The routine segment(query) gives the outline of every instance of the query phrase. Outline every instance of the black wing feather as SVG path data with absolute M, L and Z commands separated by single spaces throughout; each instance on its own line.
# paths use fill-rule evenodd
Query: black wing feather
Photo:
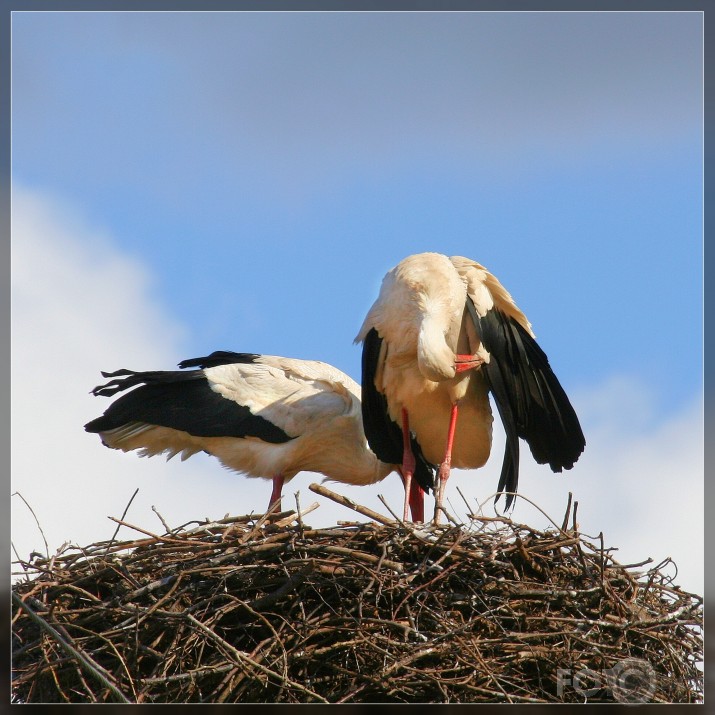
M 374 383 L 382 341 L 376 329 L 372 328 L 368 333 L 363 343 L 362 362 L 362 411 L 364 431 L 371 449 L 379 459 L 388 464 L 401 464 L 403 457 L 403 442 L 402 429 L 390 418 L 386 397 L 376 389 Z M 414 478 L 426 492 L 433 488 L 435 466 L 426 460 L 415 437 L 411 434 L 411 446 L 416 462 Z
M 577 416 L 566 394 L 550 366 L 547 356 L 534 339 L 517 321 L 495 307 L 488 311 L 484 317 L 479 316 L 470 297 L 467 306 L 480 338 L 492 358 L 482 366 L 505 428 L 507 444 L 498 491 L 517 492 L 519 457 L 518 438 L 523 438 L 528 444 L 536 463 L 548 464 L 554 472 L 571 469 L 585 447 L 585 439 Z M 507 495 L 507 509 L 514 497 Z
M 249 363 L 255 363 L 261 356 L 257 354 L 241 353 L 220 350 L 212 352 L 209 356 L 183 360 L 177 365 L 182 369 L 193 367 L 201 368 L 203 369 L 222 365 L 240 363 L 248 364 Z
M 137 387 L 114 401 L 103 415 L 85 425 L 85 431 L 96 433 L 115 429 L 132 422 L 138 422 L 180 430 L 198 437 L 256 437 L 270 443 L 283 443 L 293 438 L 268 420 L 252 413 L 249 408 L 224 397 L 212 389 L 202 370 L 186 372 L 172 371 L 153 371 L 139 372 L 123 369 L 112 373 L 102 372 L 103 376 L 116 378 L 104 385 L 96 387 L 91 391 L 95 395 L 109 396 Z M 211 356 L 195 360 L 206 361 L 207 366 L 211 361 Z M 225 360 L 222 364 L 229 362 L 249 362 L 249 360 Z

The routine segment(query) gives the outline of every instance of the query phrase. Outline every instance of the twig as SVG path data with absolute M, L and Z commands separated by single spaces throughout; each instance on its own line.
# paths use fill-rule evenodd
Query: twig
M 186 614 L 186 618 L 195 626 L 223 647 L 235 657 L 239 663 L 247 665 L 256 669 L 280 683 L 285 682 L 291 687 L 306 694 L 322 703 L 327 703 L 328 701 L 317 693 L 302 685 L 263 666 L 244 654 L 190 614 Z
M 366 507 L 359 505 L 351 499 L 342 495 L 336 493 L 317 483 L 313 483 L 309 485 L 309 489 L 314 492 L 326 497 L 342 505 L 366 516 L 382 524 L 389 525 L 394 525 L 394 522 L 388 519 L 382 515 Z
M 546 517 L 553 526 L 561 532 L 564 532 L 559 525 L 540 507 L 533 501 L 521 493 L 515 492 L 511 493 L 515 497 L 524 500 L 538 510 L 542 515 Z M 491 498 L 500 493 L 498 492 L 493 493 L 479 504 L 480 509 L 491 500 Z M 507 495 L 507 492 L 500 492 Z M 566 535 L 570 535 L 567 532 Z
M 289 516 L 273 523 L 273 526 L 278 527 L 286 526 L 294 521 L 298 521 L 302 528 L 302 516 L 306 515 L 316 510 L 320 506 L 318 502 L 313 502 L 312 504 L 301 511 L 294 512 L 290 512 Z M 299 508 L 299 502 L 298 504 L 298 510 Z
M 300 504 L 300 493 L 301 492 L 297 491 L 294 496 L 295 496 L 297 517 L 297 520 L 300 533 L 303 534 L 304 530 L 301 511 Z
M 163 684 L 197 678 L 203 675 L 228 672 L 236 668 L 235 664 L 229 662 L 229 664 L 213 666 L 207 666 L 188 671 L 183 673 L 167 676 L 143 678 L 141 682 L 144 684 Z
M 19 491 L 15 491 L 11 496 L 19 496 L 25 504 L 31 513 L 34 519 L 41 534 L 45 547 L 45 551 L 46 557 L 49 562 L 49 549 L 48 544 L 41 526 L 37 517 L 34 511 L 30 505 L 24 497 Z
M 192 531 L 112 543 L 102 542 L 55 557 L 57 565 L 48 571 L 37 560 L 27 566 L 36 576 L 13 585 L 13 590 L 38 617 L 50 620 L 63 640 L 107 668 L 116 685 L 137 702 L 299 702 L 321 700 L 333 702 L 575 702 L 580 695 L 570 686 L 560 698 L 543 675 L 563 664 L 600 672 L 615 667 L 625 658 L 643 659 L 670 678 L 657 678 L 653 701 L 698 702 L 702 701 L 702 598 L 674 586 L 670 560 L 661 561 L 643 574 L 616 562 L 601 535 L 594 541 L 564 526 L 540 530 L 504 517 L 473 516 L 467 525 L 426 526 L 389 518 L 356 505 L 363 521 L 322 529 L 307 527 L 298 495 L 296 509 L 266 518 L 251 515 L 207 522 Z M 81 664 L 13 604 L 13 699 L 17 702 L 114 700 L 112 693 L 99 689 Z M 219 539 L 236 520 L 237 538 Z M 571 526 L 573 501 L 565 524 Z
M 139 490 L 139 488 L 136 488 L 125 508 L 121 518 L 122 522 L 123 521 L 129 509 L 131 504 Z M 111 547 L 121 527 L 121 523 L 119 523 L 116 528 L 113 535 L 109 541 L 105 550 L 105 555 L 110 547 Z
M 163 517 L 154 505 L 152 505 L 151 508 L 160 520 L 165 529 L 166 533 L 170 533 L 171 529 Z M 125 518 L 123 514 L 122 519 Z
M 472 512 L 472 508 L 458 485 L 457 488 L 456 486 L 457 491 L 464 502 L 466 507 L 467 507 L 467 513 L 468 517 L 470 516 Z
M 74 659 L 90 674 L 109 690 L 121 703 L 132 703 L 113 682 L 109 674 L 87 654 L 79 651 L 65 641 L 58 631 L 37 614 L 13 591 L 11 595 L 13 603 L 26 612 L 33 621 L 44 630 Z
M 163 542 L 181 544 L 186 544 L 186 540 L 172 538 L 167 536 L 161 536 L 137 526 L 135 526 L 109 515 L 109 519 L 117 523 L 149 536 L 158 541 Z
M 388 504 L 386 500 L 382 494 L 378 494 L 378 497 L 385 507 L 394 518 L 395 521 L 405 528 L 406 524 L 402 517 L 398 516 Z
M 568 529 L 568 522 L 571 509 L 573 494 L 572 496 L 572 492 L 568 492 L 568 498 L 567 505 L 564 517 L 561 528 L 561 531 L 564 532 Z

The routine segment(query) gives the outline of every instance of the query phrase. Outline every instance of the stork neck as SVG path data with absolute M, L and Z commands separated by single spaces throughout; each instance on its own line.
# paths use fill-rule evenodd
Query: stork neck
M 437 382 L 453 378 L 456 374 L 454 351 L 448 346 L 444 333 L 437 320 L 427 314 L 422 321 L 418 335 L 417 354 L 418 365 L 421 372 L 427 379 Z

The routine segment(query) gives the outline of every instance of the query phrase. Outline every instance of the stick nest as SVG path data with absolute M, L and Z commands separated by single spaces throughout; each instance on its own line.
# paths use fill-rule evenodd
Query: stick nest
M 412 525 L 378 516 L 379 523 L 342 523 L 333 528 L 311 529 L 302 520 L 307 512 L 227 518 L 217 522 L 197 522 L 139 540 L 102 542 L 80 549 L 72 547 L 50 558 L 21 562 L 26 577 L 13 586 L 13 702 L 414 702 L 702 702 L 702 599 L 673 585 L 674 565 L 668 560 L 645 571 L 644 564 L 620 565 L 600 543 L 590 543 L 568 523 L 568 508 L 563 527 L 539 531 L 505 518 L 471 517 L 468 524 Z

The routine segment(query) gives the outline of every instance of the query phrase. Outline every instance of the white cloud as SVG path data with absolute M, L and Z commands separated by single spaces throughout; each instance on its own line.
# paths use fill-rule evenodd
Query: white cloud
M 123 254 L 112 237 L 54 199 L 16 186 L 13 194 L 12 305 L 12 489 L 21 493 L 35 511 L 53 553 L 65 540 L 83 546 L 111 537 L 116 525 L 106 517 L 120 517 L 135 488 L 140 488 L 126 518 L 131 523 L 161 534 L 163 526 L 150 508 L 153 504 L 173 528 L 193 519 L 262 511 L 270 494 L 269 483 L 228 473 L 210 458 L 199 454 L 186 462 L 145 459 L 103 448 L 96 436 L 84 433 L 83 424 L 101 413 L 110 401 L 87 394 L 102 379 L 98 371 L 127 367 L 139 369 L 170 369 L 185 356 L 180 348 L 185 328 L 156 303 L 146 268 Z M 703 456 L 702 401 L 689 405 L 663 419 L 656 416 L 653 391 L 629 378 L 614 378 L 607 383 L 572 395 L 587 437 L 587 449 L 573 470 L 560 476 L 534 463 L 525 444 L 522 448 L 520 491 L 561 523 L 569 490 L 579 502 L 578 521 L 583 532 L 594 536 L 604 531 L 606 545 L 620 547 L 616 556 L 622 563 L 671 556 L 681 568 L 677 583 L 702 593 L 703 529 Z M 493 513 L 489 496 L 496 487 L 503 451 L 503 433 L 497 428 L 492 456 L 486 467 L 474 473 L 455 471 L 446 490 L 456 516 L 463 519 L 467 509 L 456 491 L 458 486 L 472 504 L 485 501 L 485 513 Z M 309 491 L 308 485 L 323 478 L 314 474 L 300 474 L 284 488 L 284 509 L 293 506 L 296 490 L 304 507 L 316 500 L 322 505 L 305 520 L 316 528 L 362 517 Z M 364 488 L 333 485 L 334 489 L 381 513 L 387 512 L 377 496 L 381 493 L 396 512 L 403 501 L 400 479 L 393 473 L 381 484 Z M 22 558 L 45 546 L 32 516 L 19 498 L 12 498 L 12 540 Z M 519 499 L 511 517 L 543 529 L 549 524 L 536 508 Z M 123 528 L 118 538 L 137 538 L 136 533 Z
M 172 365 L 182 328 L 151 302 L 149 276 L 138 262 L 121 255 L 106 232 L 85 222 L 79 214 L 52 198 L 15 186 L 13 191 L 12 306 L 12 490 L 20 492 L 34 510 L 53 552 L 65 539 L 87 543 L 110 536 L 114 527 L 106 515 L 119 516 L 138 482 L 149 480 L 146 466 L 122 462 L 83 429 L 83 424 L 106 408 L 102 402 L 87 393 L 103 379 L 98 371 L 123 367 Z M 43 550 L 42 538 L 29 511 L 18 497 L 12 499 L 12 539 L 21 556 L 27 556 L 32 549 Z
M 141 263 L 125 256 L 109 233 L 88 223 L 79 213 L 56 199 L 15 185 L 13 193 L 12 296 L 12 492 L 19 492 L 36 514 L 52 554 L 66 541 L 83 546 L 111 537 L 116 526 L 107 516 L 120 517 L 135 489 L 140 488 L 125 520 L 150 531 L 164 532 L 158 517 L 151 509 L 153 504 L 172 528 L 193 519 L 263 511 L 270 494 L 269 481 L 251 480 L 221 469 L 219 463 L 202 454 L 187 461 L 142 458 L 104 448 L 97 437 L 84 432 L 83 425 L 106 409 L 110 400 L 89 395 L 90 388 L 104 381 L 99 371 L 127 367 L 135 369 L 172 369 L 185 355 L 180 347 L 185 328 L 155 302 L 150 276 Z M 285 508 L 295 505 L 294 491 L 300 490 L 302 506 L 321 500 L 320 516 L 308 523 L 324 525 L 355 516 L 353 512 L 318 497 L 308 490 L 308 485 L 323 478 L 314 474 L 300 474 L 285 488 Z M 19 496 L 12 497 L 12 542 L 23 559 L 34 550 L 44 552 L 44 541 L 32 515 Z M 400 502 L 401 482 L 394 474 L 380 488 L 394 505 Z M 376 491 L 371 500 L 355 488 L 345 491 L 366 504 L 382 510 Z M 137 533 L 123 528 L 118 538 L 140 537 Z
M 136 184 L 174 206 L 178 189 L 192 196 L 207 184 L 219 202 L 235 199 L 234 183 L 240 181 L 240 191 L 292 198 L 319 187 L 337 186 L 364 171 L 385 179 L 393 173 L 435 171 L 434 164 L 447 174 L 492 177 L 516 167 L 524 171 L 562 160 L 582 171 L 584 159 L 611 151 L 661 150 L 702 132 L 702 18 L 696 13 L 495 13 L 464 12 L 264 13 L 25 13 L 13 21 L 13 89 L 14 147 L 26 159 L 36 153 L 75 168 L 78 153 L 86 159 L 82 170 L 107 181 L 107 163 L 114 180 Z M 137 166 L 144 156 L 152 156 L 151 165 Z

